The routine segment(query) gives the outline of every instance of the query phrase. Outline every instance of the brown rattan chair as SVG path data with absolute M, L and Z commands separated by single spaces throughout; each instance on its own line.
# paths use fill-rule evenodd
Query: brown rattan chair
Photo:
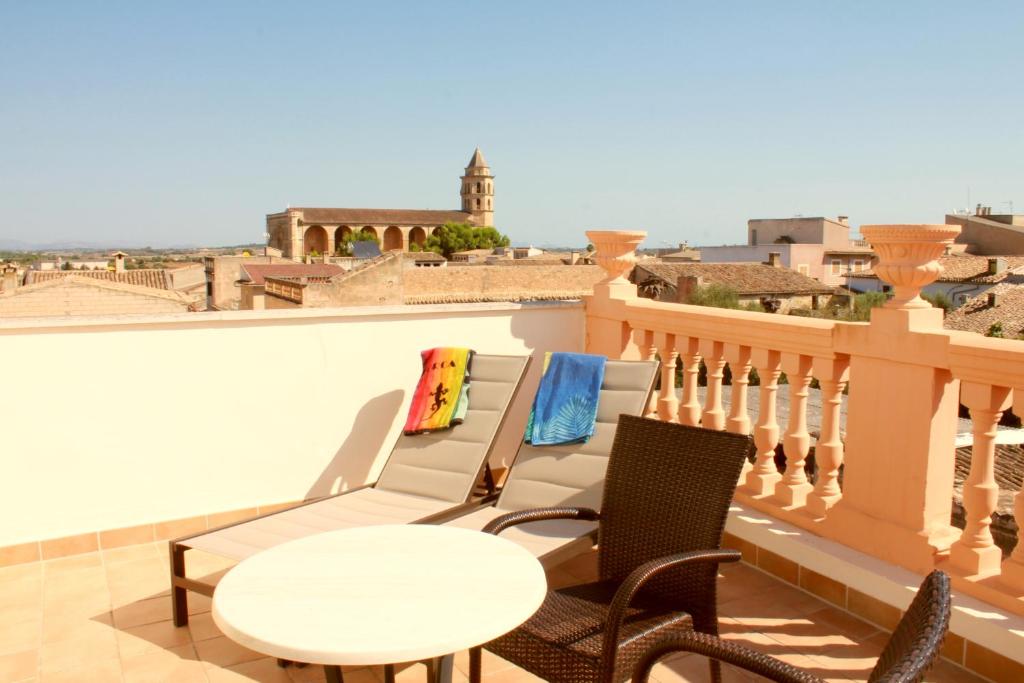
M 950 584 L 948 576 L 940 571 L 933 571 L 923 582 L 915 598 L 891 637 L 867 680 L 871 683 L 915 683 L 921 681 L 939 655 L 943 640 L 948 628 L 950 615 Z M 645 653 L 632 678 L 637 683 L 645 683 L 653 666 L 661 657 L 674 652 L 693 652 L 736 666 L 771 680 L 786 683 L 825 683 L 822 679 L 769 656 L 729 641 L 724 641 L 714 636 L 692 632 L 660 640 Z
M 601 512 L 579 507 L 545 508 L 511 513 L 495 519 L 484 529 L 494 534 L 520 523 L 561 518 L 598 520 L 598 581 L 551 591 L 538 611 L 516 630 L 484 645 L 488 650 L 549 681 L 608 683 L 627 680 L 642 653 L 660 637 L 696 630 L 717 636 L 716 583 L 718 563 L 740 560 L 739 552 L 719 548 L 725 520 L 743 461 L 754 451 L 750 437 L 621 415 L 607 468 Z M 470 681 L 480 681 L 480 648 L 470 650 Z M 713 678 L 718 675 L 717 661 L 711 664 Z

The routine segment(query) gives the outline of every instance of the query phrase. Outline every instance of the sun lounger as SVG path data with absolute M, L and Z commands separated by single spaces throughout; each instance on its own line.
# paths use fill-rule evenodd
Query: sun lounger
M 601 388 L 595 434 L 587 443 L 536 447 L 525 443 L 521 446 L 495 505 L 481 508 L 445 523 L 451 526 L 480 530 L 492 520 L 506 513 L 534 508 L 576 506 L 599 509 L 602 497 L 605 472 L 620 414 L 642 415 L 654 385 L 658 364 L 653 361 L 623 361 L 609 360 L 606 365 L 604 380 Z M 564 519 L 542 521 L 508 529 L 501 537 L 520 543 L 534 554 L 545 567 L 552 567 L 592 546 L 596 538 L 597 522 Z
M 173 619 L 177 627 L 188 623 L 187 590 L 212 596 L 214 585 L 186 576 L 185 553 L 195 549 L 236 560 L 240 560 L 281 543 L 324 531 L 369 525 L 438 522 L 477 506 L 479 502 L 469 502 L 530 362 L 530 357 L 475 354 L 471 368 L 470 404 L 465 421 L 449 430 L 434 433 L 399 437 L 377 481 L 372 484 L 285 510 L 253 518 L 170 541 Z

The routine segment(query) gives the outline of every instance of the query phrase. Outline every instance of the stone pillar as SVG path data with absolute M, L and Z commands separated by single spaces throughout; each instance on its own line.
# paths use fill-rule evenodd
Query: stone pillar
M 596 263 L 606 271 L 606 277 L 594 286 L 593 296 L 584 297 L 586 308 L 586 349 L 588 353 L 602 354 L 614 359 L 641 359 L 641 353 L 634 341 L 626 318 L 625 303 L 638 299 L 636 287 L 626 278 L 636 263 L 635 250 L 647 235 L 644 231 L 595 231 L 585 233 L 596 250 L 594 258 Z
M 8 292 L 14 290 L 18 285 L 17 266 L 13 263 L 9 263 L 2 267 L 2 287 L 0 287 L 0 291 Z
M 959 385 L 947 368 L 949 337 L 942 329 L 943 313 L 920 298 L 920 289 L 934 281 L 941 270 L 937 260 L 961 229 L 952 225 L 862 225 L 861 232 L 880 258 L 874 272 L 895 288 L 895 297 L 882 308 L 873 310 L 869 326 L 849 325 L 837 330 L 837 351 L 850 356 L 849 382 L 850 390 L 842 497 L 834 505 L 822 523 L 822 533 L 859 550 L 922 574 L 934 567 L 937 553 L 947 550 L 960 533 L 950 525 Z

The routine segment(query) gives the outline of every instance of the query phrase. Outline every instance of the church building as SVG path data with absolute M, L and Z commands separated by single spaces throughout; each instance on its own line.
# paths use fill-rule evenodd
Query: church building
M 270 247 L 281 251 L 285 258 L 300 259 L 311 254 L 333 254 L 346 235 L 358 232 L 368 232 L 378 239 L 383 251 L 399 250 L 408 252 L 412 243 L 423 245 L 430 234 L 446 222 L 467 223 L 480 227 L 493 226 L 494 177 L 478 147 L 461 177 L 461 210 L 376 209 L 291 207 L 282 212 L 266 215 L 266 230 Z

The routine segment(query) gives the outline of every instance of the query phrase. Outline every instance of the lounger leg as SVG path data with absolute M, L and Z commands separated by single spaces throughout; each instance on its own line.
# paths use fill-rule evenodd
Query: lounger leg
M 177 545 L 172 541 L 170 545 L 170 558 L 172 578 L 172 613 L 174 626 L 179 627 L 186 626 L 188 622 L 187 589 L 174 584 L 174 578 L 185 578 L 185 548 Z
M 341 667 L 336 665 L 325 665 L 325 674 L 327 683 L 343 683 L 343 677 Z
M 454 655 L 449 654 L 435 659 L 433 663 L 434 673 L 433 683 L 452 683 L 453 677 L 453 669 Z
M 470 683 L 481 683 L 482 653 L 482 648 L 478 647 L 474 647 L 469 649 L 469 679 Z

